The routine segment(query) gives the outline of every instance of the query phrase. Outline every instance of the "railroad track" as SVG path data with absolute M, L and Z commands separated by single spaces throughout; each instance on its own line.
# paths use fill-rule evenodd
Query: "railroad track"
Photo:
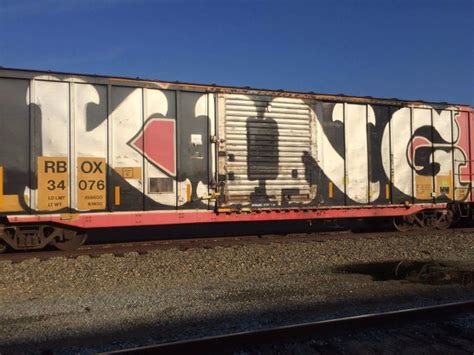
M 0 261 L 8 260 L 12 262 L 20 262 L 30 259 L 34 259 L 45 260 L 56 257 L 60 257 L 73 258 L 81 256 L 88 256 L 95 257 L 106 254 L 112 254 L 118 256 L 122 256 L 128 253 L 135 253 L 144 254 L 156 250 L 178 249 L 183 250 L 198 248 L 229 247 L 252 244 L 322 242 L 331 240 L 366 239 L 372 239 L 398 237 L 407 237 L 419 235 L 420 231 L 415 230 L 407 232 L 389 231 L 384 231 L 355 233 L 347 230 L 342 231 L 338 231 L 307 233 L 300 233 L 279 235 L 271 234 L 235 236 L 211 237 L 197 237 L 163 238 L 155 240 L 140 241 L 87 244 L 73 251 L 46 250 L 36 251 L 13 251 L 0 254 Z M 474 228 L 457 228 L 459 229 L 439 230 L 423 230 L 422 234 L 431 234 L 435 235 L 451 233 L 474 233 Z
M 286 326 L 234 333 L 153 345 L 149 346 L 114 351 L 110 354 L 139 353 L 167 354 L 180 353 L 192 354 L 209 353 L 228 353 L 242 351 L 253 353 L 252 348 L 268 344 L 278 345 L 287 342 L 295 343 L 309 339 L 339 336 L 343 334 L 365 331 L 376 328 L 378 329 L 403 327 L 416 323 L 432 321 L 443 321 L 462 316 L 474 312 L 474 300 L 452 303 L 433 306 L 407 309 L 327 320 L 297 324 Z M 466 350 L 473 352 L 474 348 Z

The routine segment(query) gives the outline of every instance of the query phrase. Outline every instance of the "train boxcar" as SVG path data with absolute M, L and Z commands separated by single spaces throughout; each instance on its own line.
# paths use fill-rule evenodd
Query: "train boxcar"
M 407 229 L 415 225 L 447 228 L 456 216 L 469 216 L 472 202 L 472 108 L 466 105 L 304 93 L 111 77 L 10 69 L 0 69 L 0 248 L 33 249 L 53 245 L 61 249 L 72 249 L 84 242 L 88 229 L 133 226 L 323 219 L 392 217 L 398 229 Z

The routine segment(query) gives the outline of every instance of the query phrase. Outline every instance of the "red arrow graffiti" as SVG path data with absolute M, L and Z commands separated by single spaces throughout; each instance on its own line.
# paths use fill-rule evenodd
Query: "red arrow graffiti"
M 175 119 L 158 118 L 154 118 L 148 120 L 137 134 L 129 143 L 137 151 L 145 156 L 148 161 L 160 169 L 172 176 L 176 176 L 176 149 L 175 138 L 176 134 L 175 127 Z

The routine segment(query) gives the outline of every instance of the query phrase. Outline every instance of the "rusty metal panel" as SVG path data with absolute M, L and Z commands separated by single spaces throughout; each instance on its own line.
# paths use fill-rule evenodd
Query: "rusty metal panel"
M 225 140 L 220 146 L 220 158 L 221 176 L 225 179 L 223 205 L 248 205 L 256 207 L 267 207 L 287 205 L 309 202 L 314 198 L 314 189 L 307 180 L 304 160 L 305 154 L 312 154 L 315 147 L 312 143 L 312 108 L 302 100 L 259 95 L 246 95 L 226 94 L 220 103 L 224 105 L 224 114 L 220 134 Z

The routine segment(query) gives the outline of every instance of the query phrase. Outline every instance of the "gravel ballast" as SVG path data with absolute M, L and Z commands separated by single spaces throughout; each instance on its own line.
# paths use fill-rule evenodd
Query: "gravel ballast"
M 102 351 L 194 337 L 350 315 L 474 298 L 473 285 L 462 285 L 458 283 L 434 284 L 416 283 L 403 280 L 378 280 L 368 273 L 343 272 L 361 264 L 385 265 L 404 260 L 431 261 L 461 264 L 463 270 L 474 270 L 474 234 L 440 233 L 437 235 L 405 236 L 367 239 L 330 240 L 323 242 L 296 242 L 178 250 L 157 250 L 143 255 L 128 253 L 123 256 L 105 255 L 98 257 L 81 256 L 73 259 L 55 258 L 44 261 L 34 259 L 16 263 L 0 261 L 0 349 L 13 351 L 30 350 Z

